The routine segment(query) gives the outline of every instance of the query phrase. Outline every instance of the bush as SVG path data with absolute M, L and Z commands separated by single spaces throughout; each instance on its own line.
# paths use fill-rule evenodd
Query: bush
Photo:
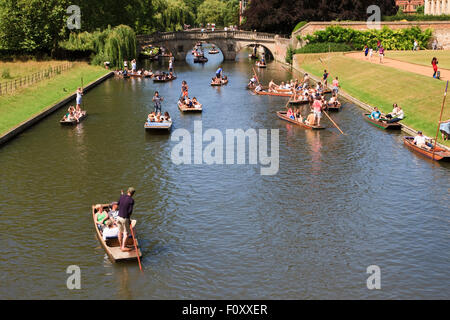
M 354 50 L 351 46 L 344 43 L 334 43 L 326 42 L 324 43 L 310 43 L 303 47 L 295 50 L 295 53 L 314 53 L 335 52 L 341 52 L 350 51 Z
M 292 47 L 293 46 L 289 46 L 287 50 L 286 55 L 285 61 L 290 64 L 292 64 L 293 57 L 294 51 Z
M 8 68 L 6 68 L 2 70 L 2 78 L 5 79 L 10 79 L 12 78 L 10 74 L 10 72 Z
M 416 14 L 399 14 L 392 16 L 383 16 L 382 19 L 384 21 L 398 21 L 402 20 L 411 21 L 446 21 L 450 20 L 450 15 L 426 15 L 418 13 Z
M 292 32 L 293 33 L 299 29 L 301 28 L 309 22 L 306 21 L 302 21 L 298 23 L 294 28 Z
M 377 42 L 379 39 L 386 50 L 407 50 L 412 49 L 414 40 L 417 40 L 420 47 L 427 47 L 428 44 L 432 35 L 432 30 L 430 29 L 423 31 L 418 27 L 405 28 L 405 29 L 392 30 L 385 26 L 380 30 L 373 29 L 364 31 L 356 30 L 349 28 L 344 28 L 340 26 L 330 26 L 323 30 L 316 31 L 313 35 L 306 35 L 303 39 L 298 36 L 298 40 L 306 40 L 309 44 L 318 43 L 341 43 L 346 44 L 357 50 L 363 49 L 366 44 L 372 48 L 376 47 Z

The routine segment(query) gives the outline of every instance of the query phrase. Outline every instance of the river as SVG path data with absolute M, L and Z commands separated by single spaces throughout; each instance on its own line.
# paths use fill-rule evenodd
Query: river
M 0 299 L 52 299 L 338 299 L 449 298 L 450 261 L 449 202 L 450 165 L 432 162 L 411 152 L 402 143 L 402 133 L 384 132 L 363 120 L 363 110 L 345 101 L 339 113 L 330 114 L 347 135 L 341 135 L 325 117 L 322 122 L 329 128 L 322 131 L 308 131 L 278 119 L 274 112 L 283 108 L 288 98 L 252 95 L 245 87 L 251 74 L 252 65 L 243 51 L 235 62 L 221 62 L 221 54 L 210 57 L 205 65 L 194 64 L 190 54 L 185 62 L 177 61 L 174 66 L 179 79 L 169 83 L 154 83 L 148 79 L 110 79 L 85 94 L 83 103 L 90 115 L 76 127 L 61 127 L 58 122 L 66 110 L 61 109 L 0 148 L 1 192 L 0 218 L 2 245 L 0 249 Z M 181 127 L 192 133 L 195 120 L 201 120 L 204 131 L 211 128 L 225 133 L 226 129 L 279 129 L 279 172 L 274 175 L 260 175 L 260 164 L 206 164 L 176 165 L 170 159 L 175 143 L 170 137 Z M 138 220 L 137 233 L 143 253 L 143 274 L 135 262 L 111 264 L 95 236 L 91 215 L 91 204 L 115 201 L 128 185 L 136 188 L 134 216 Z M 164 98 L 163 110 L 169 111 L 174 121 L 171 134 L 154 134 L 143 131 L 143 122 L 152 108 L 151 98 L 157 89 Z M 203 105 L 203 114 L 181 114 L 176 107 L 182 79 L 188 82 L 190 95 L 198 98 Z M 273 79 L 278 82 L 291 78 L 290 72 L 277 63 L 271 61 L 266 69 L 257 71 L 263 84 Z M 381 290 L 369 290 L 366 285 L 367 266 L 378 265 L 381 272 Z M 66 267 L 77 264 L 81 270 L 81 290 L 68 290 Z M 212 88 L 208 83 L 220 63 L 230 80 L 228 86 Z M 168 68 L 166 63 L 153 63 L 152 70 Z

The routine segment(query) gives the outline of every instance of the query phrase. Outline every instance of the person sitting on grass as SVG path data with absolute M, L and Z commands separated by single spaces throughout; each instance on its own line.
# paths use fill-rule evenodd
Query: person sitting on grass
M 414 144 L 419 147 L 430 151 L 433 148 L 432 144 L 427 141 L 428 138 L 424 136 L 423 135 L 421 131 L 418 131 L 417 134 L 418 134 L 414 139 Z
M 381 113 L 377 107 L 375 107 L 371 114 L 370 113 L 369 118 L 375 120 L 379 121 L 381 116 Z

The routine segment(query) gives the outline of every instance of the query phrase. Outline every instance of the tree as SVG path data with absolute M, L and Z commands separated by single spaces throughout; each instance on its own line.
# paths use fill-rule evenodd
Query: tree
M 224 22 L 224 26 L 237 25 L 239 24 L 239 0 L 227 0 L 225 4 L 224 16 L 223 20 Z
M 0 48 L 13 51 L 31 52 L 38 51 L 48 51 L 57 47 L 58 39 L 62 38 L 67 17 L 66 10 L 68 6 L 68 1 L 64 0 L 2 0 L 0 3 Z
M 223 1 L 215 0 L 205 0 L 199 7 L 197 12 L 197 16 L 196 23 L 204 25 L 208 23 L 214 23 L 218 26 L 224 26 L 224 14 L 226 9 L 226 5 Z
M 379 5 L 382 15 L 390 15 L 396 13 L 396 9 L 395 0 L 296 0 L 292 1 L 288 0 L 251 0 L 244 13 L 245 23 L 242 27 L 245 29 L 288 34 L 298 22 L 303 20 L 308 21 L 350 20 L 358 20 L 363 21 L 368 18 L 367 9 L 369 5 Z

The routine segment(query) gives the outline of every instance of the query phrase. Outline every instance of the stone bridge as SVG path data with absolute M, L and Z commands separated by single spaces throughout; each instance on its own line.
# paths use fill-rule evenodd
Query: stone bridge
M 137 35 L 138 45 L 138 50 L 141 50 L 143 46 L 151 44 L 157 46 L 163 46 L 168 50 L 179 60 L 185 60 L 186 56 L 193 48 L 197 42 L 202 41 L 215 44 L 222 52 L 225 60 L 234 60 L 237 53 L 245 47 L 257 45 L 263 47 L 271 53 L 275 60 L 285 62 L 286 52 L 291 40 L 275 34 L 254 32 L 250 31 L 234 31 L 217 30 L 213 31 L 187 31 L 156 33 L 149 35 Z

